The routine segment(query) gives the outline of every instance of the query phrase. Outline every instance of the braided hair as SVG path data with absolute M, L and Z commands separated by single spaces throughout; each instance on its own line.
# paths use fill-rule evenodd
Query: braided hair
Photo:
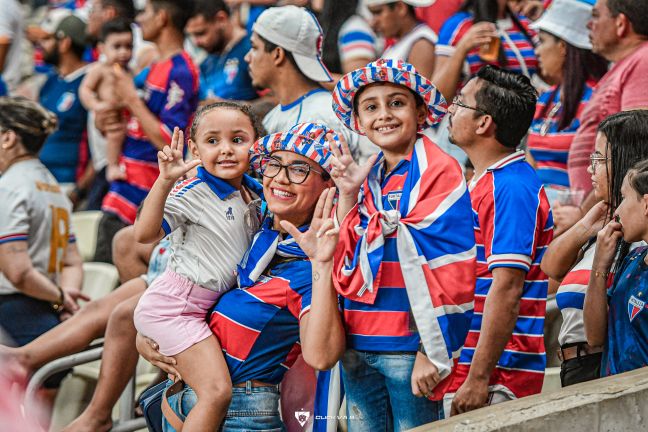
M 0 130 L 13 130 L 20 139 L 21 143 L 28 153 L 35 155 L 40 151 L 47 137 L 56 130 L 58 124 L 58 120 L 55 114 L 44 108 L 39 104 L 23 97 L 0 97 Z

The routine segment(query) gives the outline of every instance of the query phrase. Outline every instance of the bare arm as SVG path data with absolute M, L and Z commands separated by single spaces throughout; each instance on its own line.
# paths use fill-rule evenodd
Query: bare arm
M 454 52 L 450 57 L 444 56 L 438 56 L 437 63 L 432 80 L 435 85 L 441 92 L 446 100 L 450 101 L 455 96 L 460 81 L 465 59 L 469 52 L 475 47 L 489 43 L 492 37 L 497 36 L 496 30 L 494 24 L 485 22 L 481 22 L 474 25 L 469 29 L 456 46 Z
M 337 295 L 332 282 L 333 262 L 333 254 L 338 242 L 338 229 L 334 228 L 334 224 L 331 216 L 335 194 L 335 188 L 330 188 L 323 191 L 316 206 L 309 230 L 302 234 L 294 225 L 286 221 L 281 221 L 281 226 L 296 239 L 299 245 L 311 260 L 312 270 L 312 287 L 311 306 L 309 312 L 300 318 L 300 336 L 303 358 L 312 367 L 319 370 L 331 369 L 345 351 L 345 334 L 338 305 Z
M 50 279 L 33 267 L 32 263 L 28 250 L 28 243 L 25 241 L 17 241 L 13 242 L 0 244 L 0 270 L 14 287 L 22 293 L 31 297 L 50 302 L 56 302 L 60 300 L 60 290 Z
M 453 413 L 467 412 L 485 405 L 488 395 L 488 383 L 493 370 L 513 332 L 518 317 L 520 300 L 523 290 L 524 279 L 526 273 L 522 270 L 510 268 L 497 268 L 492 271 L 493 281 L 485 301 L 480 336 L 471 364 L 467 379 L 457 392 L 453 401 L 452 408 Z
M 86 74 L 79 88 L 79 97 L 84 107 L 90 111 L 94 111 L 101 102 L 98 96 L 98 89 L 101 84 L 103 75 L 102 74 L 102 68 L 100 64 L 94 64 Z
M 420 74 L 430 79 L 432 78 L 435 67 L 436 56 L 435 53 L 435 45 L 426 39 L 420 39 L 414 43 L 414 44 L 409 55 L 408 62 L 414 66 Z
M 585 332 L 588 344 L 592 346 L 600 346 L 604 344 L 607 336 L 608 302 L 607 304 L 607 286 L 608 274 L 613 264 L 618 240 L 622 237 L 621 224 L 612 220 L 598 234 L 593 266 L 585 298 L 583 311 L 584 315 Z
M 369 63 L 375 59 L 369 58 L 355 58 L 342 62 L 342 69 L 344 74 L 348 73 L 357 69 L 365 67 Z
M 5 37 L 0 37 L 0 73 L 4 72 L 6 59 L 11 45 L 11 39 L 7 40 L 7 38 Z
M 580 250 L 585 243 L 597 233 L 602 227 L 608 208 L 607 204 L 600 202 L 595 206 L 577 223 L 567 231 L 552 241 L 545 253 L 542 260 L 541 265 L 542 270 L 551 278 L 561 281 L 574 265 L 576 263 Z
M 161 228 L 166 200 L 176 181 L 187 172 L 200 164 L 201 160 L 194 160 L 186 162 L 183 159 L 184 133 L 175 127 L 173 134 L 171 146 L 165 146 L 158 154 L 158 161 L 160 168 L 160 173 L 153 186 L 145 199 L 135 223 L 134 230 L 135 240 L 140 243 L 152 243 L 160 240 L 164 235 L 164 230 Z
M 333 286 L 332 277 L 333 263 L 331 259 L 325 262 L 312 262 L 313 270 L 312 304 L 310 312 L 301 318 L 300 325 L 300 338 L 304 360 L 312 367 L 318 370 L 330 369 L 343 355 L 345 348 L 345 333 L 340 312 L 338 308 L 337 294 Z

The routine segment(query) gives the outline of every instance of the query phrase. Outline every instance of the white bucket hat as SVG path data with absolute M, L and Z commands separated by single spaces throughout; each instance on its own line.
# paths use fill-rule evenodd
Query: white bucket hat
M 591 18 L 594 0 L 554 0 L 551 5 L 539 19 L 530 25 L 531 29 L 545 31 L 578 48 L 585 49 L 593 49 L 589 37 L 589 31 L 587 28 L 587 23 Z
M 436 0 L 364 0 L 364 5 L 368 7 L 370 6 L 385 5 L 383 4 L 395 3 L 401 1 L 406 4 L 416 7 L 423 7 L 432 5 Z
M 334 81 L 321 58 L 321 51 L 323 39 L 323 32 L 315 16 L 306 9 L 290 5 L 292 6 L 273 7 L 266 10 L 261 14 L 253 26 L 252 30 L 264 39 L 283 48 L 292 54 L 301 72 L 310 79 L 319 82 L 329 82 Z

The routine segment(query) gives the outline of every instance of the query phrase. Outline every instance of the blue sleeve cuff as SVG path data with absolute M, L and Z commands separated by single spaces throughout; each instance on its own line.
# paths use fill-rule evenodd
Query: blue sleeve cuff
M 161 226 L 165 233 L 165 236 L 170 234 L 172 230 L 168 222 L 163 218 L 162 222 L 162 226 Z

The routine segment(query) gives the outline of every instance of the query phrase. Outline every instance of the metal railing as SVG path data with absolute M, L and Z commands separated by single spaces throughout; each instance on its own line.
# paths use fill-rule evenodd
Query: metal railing
M 103 345 L 98 345 L 94 344 L 84 351 L 57 359 L 45 365 L 36 371 L 29 381 L 25 394 L 25 409 L 28 410 L 32 407 L 36 406 L 36 395 L 38 390 L 49 377 L 57 373 L 71 368 L 80 365 L 101 359 L 103 351 Z M 135 418 L 133 405 L 135 394 L 135 373 L 129 381 L 119 400 L 119 418 L 113 425 L 111 432 L 132 432 L 146 427 L 145 418 Z

